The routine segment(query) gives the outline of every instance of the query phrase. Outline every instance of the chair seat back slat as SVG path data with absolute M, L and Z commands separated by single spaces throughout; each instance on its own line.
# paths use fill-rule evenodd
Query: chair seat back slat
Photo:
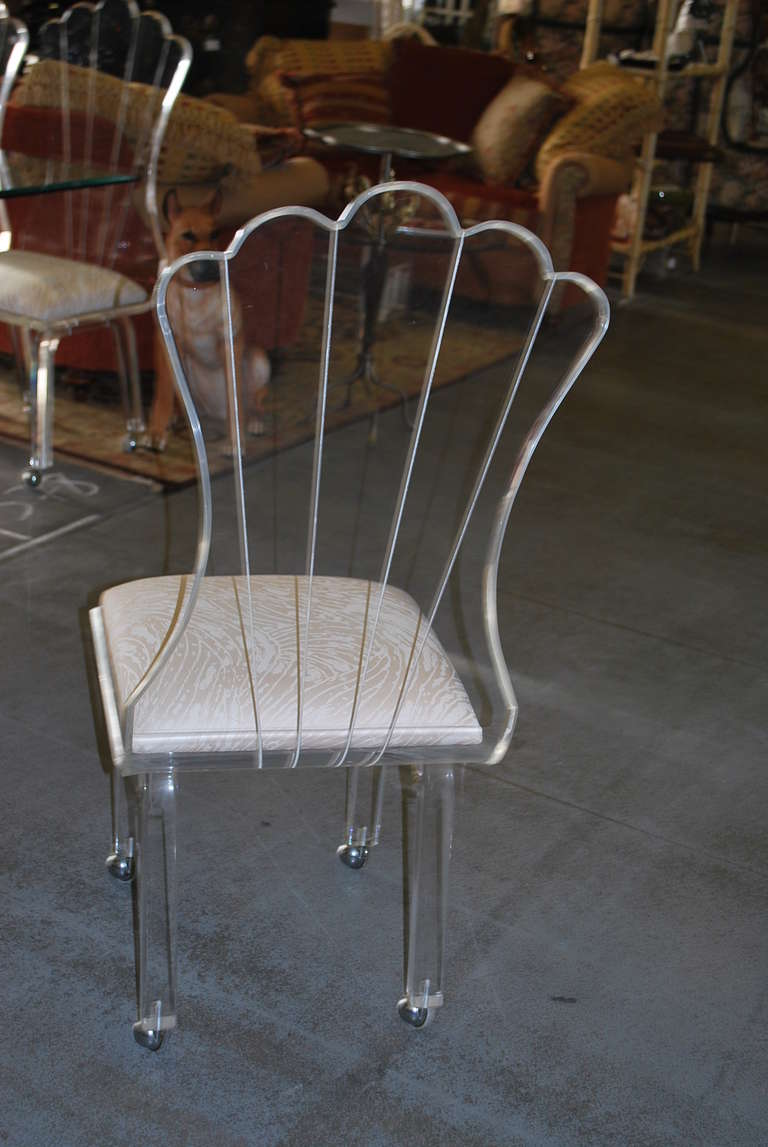
M 448 201 L 431 187 L 397 181 L 363 191 L 335 221 L 307 208 L 281 208 L 256 218 L 239 232 L 226 252 L 191 253 L 163 272 L 158 289 L 158 316 L 183 404 L 193 426 L 204 518 L 192 590 L 161 653 L 127 699 L 126 710 L 136 706 L 185 647 L 185 628 L 194 611 L 213 540 L 211 457 L 230 454 L 235 491 L 235 547 L 220 541 L 236 583 L 244 628 L 244 660 L 255 730 L 252 765 L 372 765 L 403 757 L 403 719 L 409 729 L 432 673 L 466 699 L 470 683 L 451 670 L 437 632 L 455 578 L 462 582 L 462 559 L 469 536 L 487 522 L 479 560 L 471 559 L 477 589 L 457 591 L 482 620 L 468 636 L 486 642 L 478 674 L 477 739 L 461 734 L 447 756 L 482 761 L 498 759 L 512 732 L 517 704 L 498 635 L 495 591 L 502 541 L 516 494 L 541 434 L 604 336 L 609 311 L 603 292 L 583 276 L 556 274 L 542 242 L 521 226 L 500 220 L 463 229 Z M 306 394 L 305 439 L 311 439 L 311 458 L 294 453 L 291 473 L 293 522 L 273 512 L 274 549 L 262 545 L 268 472 L 264 464 L 249 470 L 249 356 L 240 337 L 250 281 L 236 277 L 240 258 L 264 237 L 302 222 L 310 269 L 302 356 L 297 350 L 271 388 L 275 446 L 282 389 L 287 396 L 303 360 L 314 370 L 314 385 Z M 439 518 L 429 508 L 441 495 L 429 470 L 444 413 L 443 375 L 450 374 L 458 329 L 470 343 L 500 338 L 506 323 L 511 330 L 496 410 L 466 455 L 473 464 L 459 484 L 451 528 L 441 528 L 439 545 L 422 542 L 437 535 Z M 292 579 L 303 568 L 303 581 L 295 581 L 295 637 L 293 651 L 279 654 L 293 660 L 295 727 L 288 749 L 263 715 L 275 707 L 262 691 L 277 672 L 259 597 L 265 553 L 280 554 L 294 535 L 292 568 L 280 562 L 268 573 Z M 385 472 L 370 440 L 365 465 L 378 473 L 367 492 L 365 471 L 358 491 L 351 482 L 341 499 L 330 494 L 336 468 L 334 452 L 348 464 L 354 439 L 338 428 L 346 408 L 335 401 L 338 388 L 360 385 L 368 392 L 371 437 L 380 433 L 375 396 L 390 401 L 404 375 L 400 360 L 421 378 L 402 405 L 409 427 L 392 429 L 382 448 L 394 461 Z M 569 327 L 570 351 L 557 357 L 555 379 L 545 381 L 545 401 L 522 407 L 520 437 L 513 452 L 505 446 L 525 377 L 542 374 L 532 364 L 541 340 L 552 296 L 563 281 L 581 287 L 588 307 L 580 340 Z M 206 378 L 178 318 L 192 301 L 219 299 L 229 418 L 225 428 L 212 414 L 216 406 L 205 392 Z M 521 268 L 523 305 L 515 312 L 471 311 L 464 294 L 462 267 L 469 259 L 491 255 Z M 323 595 L 342 571 L 341 543 L 351 537 L 357 557 L 347 572 L 358 577 L 354 611 L 328 629 L 328 615 L 314 601 L 313 584 L 322 577 Z M 393 306 L 400 315 L 399 339 L 416 349 L 389 357 L 386 379 L 376 366 Z M 343 656 L 346 694 L 343 736 L 333 698 L 334 660 Z M 330 735 L 317 737 L 317 704 L 327 678 Z M 269 482 L 274 489 L 291 460 L 276 449 Z M 305 731 L 306 702 L 312 696 L 312 736 Z M 365 492 L 373 495 L 374 516 L 362 506 Z M 341 384 L 349 360 L 357 362 L 356 373 Z M 372 696 L 387 699 L 373 719 Z M 328 647 L 331 629 L 341 641 L 344 649 Z M 410 592 L 399 606 L 404 570 Z M 347 502 L 353 526 L 341 525 Z M 431 753 L 421 736 L 420 760 Z M 264 274 L 280 272 L 266 260 Z

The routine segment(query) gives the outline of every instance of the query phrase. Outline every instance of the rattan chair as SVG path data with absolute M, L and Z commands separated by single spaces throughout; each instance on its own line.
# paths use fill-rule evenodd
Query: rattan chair
M 420 184 L 396 182 L 367 189 L 334 222 L 309 208 L 280 208 L 250 221 L 225 251 L 188 254 L 162 273 L 156 294 L 159 321 L 189 424 L 199 472 L 200 525 L 192 572 L 127 582 L 104 591 L 90 618 L 113 770 L 115 833 L 108 864 L 114 876 L 137 880 L 139 1017 L 133 1031 L 139 1043 L 155 1050 L 176 1025 L 175 808 L 177 787 L 189 770 L 343 768 L 349 780 L 341 860 L 359 869 L 379 837 L 383 777 L 399 765 L 412 821 L 408 836 L 409 912 L 407 968 L 399 1015 L 421 1027 L 442 1003 L 445 909 L 456 765 L 499 763 L 509 745 L 518 711 L 497 624 L 497 570 L 509 515 L 528 463 L 548 423 L 598 345 L 609 322 L 606 297 L 582 275 L 555 272 L 540 239 L 516 224 L 495 221 L 464 230 L 442 194 Z M 240 365 L 248 360 L 237 333 L 255 283 L 238 277 L 239 262 L 253 241 L 297 223 L 306 228 L 313 257 L 303 336 L 286 357 L 266 412 L 276 449 L 307 437 L 307 425 L 278 413 L 302 371 L 314 410 L 314 442 L 249 469 L 249 392 Z M 379 285 L 362 324 L 378 326 L 372 353 L 382 353 L 395 393 L 377 391 L 352 409 L 334 398 L 356 356 L 361 323 L 356 295 L 361 245 L 369 247 L 365 281 Z M 517 262 L 521 278 L 521 306 L 492 315 L 462 297 L 462 259 L 477 243 Z M 559 353 L 533 373 L 545 396 L 523 401 L 519 420 L 510 417 L 554 291 L 564 283 L 584 293 L 586 314 L 556 334 Z M 188 318 L 207 300 L 220 324 L 218 410 L 190 348 Z M 491 393 L 488 379 L 450 390 L 458 355 L 491 358 L 497 356 L 495 414 L 472 429 L 472 392 Z M 371 418 L 373 398 L 396 406 L 404 388 L 414 406 L 411 430 L 394 417 L 381 427 L 376 445 L 342 428 L 352 417 Z M 442 451 L 448 474 L 462 473 L 455 500 L 435 468 Z M 262 271 L 268 282 L 280 273 L 266 255 Z M 232 476 L 210 477 L 228 461 Z
M 137 209 L 135 197 L 141 195 L 151 235 L 148 239 L 154 269 L 164 253 L 155 189 L 157 166 L 167 121 L 192 59 L 188 41 L 173 34 L 166 18 L 157 12 L 140 12 L 133 0 L 103 0 L 98 5 L 79 3 L 41 27 L 35 63 L 27 70 L 14 95 L 14 104 L 48 116 L 45 154 L 30 155 L 27 163 L 40 169 L 40 183 L 46 182 L 45 168 L 58 163 L 83 176 L 84 187 L 47 196 L 46 208 L 60 217 L 59 241 L 54 252 L 35 249 L 34 235 L 22 250 L 8 229 L 0 264 L 0 320 L 21 331 L 28 373 L 31 416 L 31 452 L 24 480 L 35 486 L 53 462 L 54 359 L 60 340 L 78 329 L 105 324 L 112 328 L 127 425 L 126 448 L 133 449 L 144 427 L 137 354 L 131 316 L 151 307 L 151 294 L 125 271 L 128 224 Z M 93 171 L 126 176 L 128 182 L 101 187 L 86 186 Z M 6 164 L 0 173 L 7 186 L 12 177 Z

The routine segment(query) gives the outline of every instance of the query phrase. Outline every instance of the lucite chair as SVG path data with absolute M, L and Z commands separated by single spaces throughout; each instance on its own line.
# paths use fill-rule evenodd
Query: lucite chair
M 24 72 L 13 102 L 36 113 L 45 142 L 36 141 L 24 159 L 26 183 L 54 184 L 57 169 L 69 177 L 82 175 L 82 188 L 37 196 L 34 209 L 58 214 L 61 228 L 54 250 L 39 250 L 35 235 L 5 226 L 4 250 L 0 256 L 0 320 L 21 333 L 13 342 L 21 347 L 29 382 L 31 449 L 25 480 L 35 487 L 53 462 L 54 362 L 60 340 L 82 328 L 106 325 L 112 330 L 127 429 L 123 447 L 133 450 L 144 428 L 138 361 L 131 317 L 151 307 L 151 292 L 130 274 L 146 261 L 152 265 L 143 280 L 152 282 L 165 252 L 156 199 L 157 165 L 169 116 L 190 65 L 191 50 L 186 40 L 173 34 L 166 18 L 155 11 L 140 12 L 133 0 L 104 0 L 97 4 L 79 3 L 42 26 L 35 49 L 36 62 Z M 13 165 L 3 162 L 0 172 L 5 187 L 11 185 L 20 160 L 15 156 Z M 118 175 L 124 181 L 100 183 Z
M 11 17 L 5 4 L 0 2 L 0 139 L 1 141 L 7 104 L 29 44 L 29 35 L 26 26 L 20 21 Z M 10 247 L 11 237 L 7 209 L 4 200 L 0 199 L 0 251 L 5 251 Z M 0 164 L 2 161 L 2 152 L 0 152 Z
M 6 5 L 0 3 L 0 88 L 0 141 L 2 141 L 6 110 L 8 102 L 29 45 L 29 34 L 25 25 L 20 21 L 10 16 Z M 0 198 L 0 252 L 6 251 L 11 247 L 12 236 L 8 210 L 4 199 Z M 13 346 L 22 389 L 26 391 L 23 366 L 23 347 L 16 328 L 14 328 Z M 0 150 L 0 186 L 5 187 L 10 185 L 10 177 L 2 150 Z
M 176 1025 L 175 810 L 177 789 L 190 770 L 344 768 L 348 795 L 339 857 L 359 870 L 379 839 L 384 778 L 398 765 L 407 798 L 408 953 L 400 1017 L 418 1027 L 444 1002 L 444 933 L 456 766 L 499 763 L 510 743 L 518 709 L 501 642 L 497 613 L 497 574 L 506 527 L 520 484 L 545 428 L 600 342 L 609 321 L 604 292 L 579 273 L 554 273 L 547 251 L 535 235 L 510 222 L 482 223 L 464 230 L 447 200 L 430 187 L 397 181 L 365 190 L 334 222 L 309 208 L 280 208 L 254 219 L 239 231 L 227 251 L 187 255 L 161 273 L 156 307 L 199 469 L 199 529 L 192 571 L 124 583 L 104 591 L 89 617 L 112 763 L 114 832 L 108 866 L 115 877 L 135 880 L 139 998 L 135 1038 L 153 1050 Z M 249 395 L 238 331 L 255 284 L 238 271 L 251 243 L 301 223 L 312 261 L 302 335 L 288 352 L 264 408 L 273 451 L 248 436 Z M 492 253 L 520 275 L 520 307 L 500 309 L 465 296 L 464 260 L 473 249 Z M 370 324 L 375 323 L 374 353 L 396 392 L 362 395 L 351 409 L 336 398 Z M 217 316 L 221 362 L 217 409 L 190 344 L 188 316 L 204 304 Z M 565 288 L 582 296 L 583 307 L 557 327 L 547 324 L 543 359 L 538 344 L 553 292 Z M 403 388 L 410 394 L 412 429 L 397 416 L 382 424 L 375 445 L 364 431 L 375 401 L 398 407 Z M 361 248 L 369 248 L 366 289 L 378 282 L 377 297 L 359 297 Z M 281 272 L 266 255 L 262 272 L 270 280 Z

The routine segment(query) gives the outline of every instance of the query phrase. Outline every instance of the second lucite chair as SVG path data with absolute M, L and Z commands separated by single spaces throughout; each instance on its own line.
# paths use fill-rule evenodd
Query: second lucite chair
M 81 328 L 105 325 L 113 331 L 127 427 L 125 447 L 132 450 L 144 428 L 137 353 L 131 316 L 151 307 L 151 292 L 130 273 L 140 260 L 150 259 L 151 269 L 143 278 L 153 280 L 164 251 L 155 190 L 158 161 L 168 119 L 191 62 L 189 42 L 173 34 L 166 18 L 155 11 L 140 12 L 133 0 L 102 0 L 98 4 L 79 3 L 41 27 L 33 65 L 27 69 L 14 94 L 14 105 L 33 115 L 36 139 L 23 161 L 26 181 L 33 183 L 36 171 L 42 188 L 55 182 L 57 169 L 70 180 L 82 177 L 82 188 L 36 197 L 33 209 L 47 213 L 42 231 L 56 237 L 51 250 L 38 248 L 35 234 L 7 226 L 0 261 L 0 320 L 18 333 L 13 344 L 21 348 L 29 380 L 31 451 L 24 479 L 34 487 L 53 462 L 54 363 L 59 341 Z M 13 180 L 13 166 L 3 163 L 0 172 L 6 191 Z M 59 229 L 50 227 L 50 216 L 58 217 Z
M 106 590 L 90 617 L 114 780 L 115 833 L 108 864 L 114 876 L 136 880 L 139 1002 L 135 1038 L 153 1050 L 176 1025 L 175 810 L 177 791 L 189 771 L 213 771 L 224 785 L 230 769 L 342 768 L 348 777 L 346 818 L 339 853 L 350 868 L 360 868 L 379 837 L 382 779 L 398 765 L 407 796 L 408 952 L 400 1016 L 420 1027 L 442 1006 L 446 899 L 456 766 L 501 762 L 511 740 L 518 708 L 502 648 L 497 612 L 497 575 L 506 526 L 521 482 L 543 431 L 604 335 L 608 305 L 602 290 L 579 274 L 554 273 L 548 252 L 533 234 L 509 222 L 482 223 L 464 230 L 445 197 L 420 184 L 396 182 L 364 191 L 335 221 L 307 208 L 282 208 L 260 216 L 241 229 L 226 252 L 193 253 L 174 263 L 160 277 L 156 307 L 199 469 L 199 534 L 190 571 L 128 582 Z M 267 398 L 251 391 L 240 330 L 258 285 L 242 273 L 250 243 L 302 226 L 312 261 L 301 336 L 288 352 Z M 473 249 L 520 271 L 520 307 L 497 310 L 466 295 L 462 267 Z M 343 402 L 344 380 L 373 324 L 380 374 L 395 386 Z M 558 344 L 539 361 L 538 340 L 554 291 L 567 285 L 584 295 L 586 315 L 546 334 Z M 413 425 L 387 419 L 373 445 L 365 431 L 376 401 L 398 405 L 400 391 L 408 393 Z M 249 413 L 256 403 L 267 421 L 267 434 L 256 441 L 248 436 Z M 282 270 L 264 258 L 261 273 L 273 282 Z M 214 375 L 200 367 L 200 354 L 218 365 Z M 360 297 L 361 249 L 367 271 Z

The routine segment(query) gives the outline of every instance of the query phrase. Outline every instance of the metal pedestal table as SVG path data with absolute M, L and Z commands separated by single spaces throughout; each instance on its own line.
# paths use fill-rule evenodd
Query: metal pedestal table
M 306 128 L 303 134 L 331 147 L 380 156 L 379 183 L 387 183 L 395 177 L 392 166 L 393 157 L 422 160 L 442 160 L 466 154 L 471 150 L 468 144 L 429 132 L 386 125 L 350 122 L 329 124 L 319 128 Z M 395 385 L 381 380 L 375 367 L 374 350 L 378 315 L 388 268 L 387 237 L 391 229 L 398 226 L 399 220 L 396 211 L 388 220 L 381 209 L 372 229 L 369 258 L 363 272 L 361 293 L 362 315 L 359 351 L 355 368 L 349 378 L 334 385 L 346 388 L 346 398 L 341 407 L 350 405 L 353 385 L 359 381 L 370 391 L 381 390 L 396 394 L 400 400 L 404 421 L 409 428 L 413 425 L 407 410 L 408 395 Z M 370 441 L 376 440 L 378 412 L 374 412 L 371 421 Z

